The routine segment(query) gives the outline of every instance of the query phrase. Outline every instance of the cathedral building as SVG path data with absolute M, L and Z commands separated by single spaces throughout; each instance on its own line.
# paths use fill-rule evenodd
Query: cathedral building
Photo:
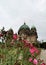
M 18 31 L 18 35 L 22 38 L 20 39 L 25 39 L 32 43 L 36 43 L 37 41 L 37 39 L 38 37 L 36 28 L 34 26 L 30 29 L 28 25 L 27 26 L 25 22 L 19 29 Z

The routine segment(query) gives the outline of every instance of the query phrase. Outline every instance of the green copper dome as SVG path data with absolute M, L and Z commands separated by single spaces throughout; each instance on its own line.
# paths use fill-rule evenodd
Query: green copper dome
M 30 29 L 28 26 L 28 24 L 27 26 L 25 22 L 20 28 L 21 29 Z
M 28 25 L 26 25 L 26 23 L 23 24 L 21 27 L 19 28 L 18 34 L 20 33 L 20 31 L 24 30 L 24 32 L 26 32 L 26 33 L 30 31 L 30 29 Z M 26 31 L 28 31 L 26 32 Z
M 33 26 L 32 25 L 31 30 L 35 30 L 36 32 L 36 28 L 37 27 Z

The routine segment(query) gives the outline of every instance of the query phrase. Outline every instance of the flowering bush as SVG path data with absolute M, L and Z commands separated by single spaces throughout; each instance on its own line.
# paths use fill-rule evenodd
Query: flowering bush
M 18 36 L 17 35 L 13 35 L 13 40 L 9 41 L 11 42 L 8 41 L 8 45 L 9 43 L 10 44 L 10 48 L 9 50 L 9 44 L 8 47 L 7 46 L 7 42 L 5 46 L 6 47 L 3 46 L 1 46 L 1 50 L 2 49 L 4 50 L 0 52 L 2 53 L 0 54 L 4 54 L 2 55 L 0 55 L 0 59 L 3 59 L 5 54 L 5 60 L 7 57 L 7 63 L 9 61 L 8 65 L 42 65 L 46 65 L 43 60 L 39 59 L 37 59 L 37 57 L 40 53 L 41 49 L 40 51 L 40 48 L 38 48 L 26 40 L 24 40 L 18 39 Z M 8 64 L 1 64 L 3 65 L 7 65 Z M 12 43 L 12 47 L 11 45 Z M 2 47 L 3 47 L 4 47 L 3 49 Z M 6 60 L 5 61 L 6 63 Z M 9 63 L 10 63 L 11 64 L 9 64 Z
M 22 64 L 23 65 L 46 65 L 42 60 L 38 59 L 37 58 L 37 57 L 40 53 L 40 49 L 36 47 L 32 44 L 30 43 L 26 40 L 22 40 L 20 41 L 19 42 L 20 46 L 19 47 L 20 51 L 22 51 L 22 58 L 20 59 Z M 21 42 L 21 43 L 20 44 L 20 42 Z M 18 59 L 18 61 L 19 61 L 19 60 Z M 17 65 L 17 64 L 16 63 L 16 65 Z M 20 65 L 21 65 L 21 64 L 20 63 Z
M 17 34 L 13 34 L 13 39 L 16 40 L 17 40 L 18 37 Z

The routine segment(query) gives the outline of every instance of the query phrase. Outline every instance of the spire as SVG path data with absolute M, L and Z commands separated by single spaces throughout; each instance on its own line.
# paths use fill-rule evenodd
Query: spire
M 24 24 L 25 25 L 26 25 L 25 21 Z

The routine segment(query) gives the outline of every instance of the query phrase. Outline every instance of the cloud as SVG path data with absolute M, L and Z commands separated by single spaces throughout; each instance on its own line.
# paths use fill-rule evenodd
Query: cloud
M 3 26 L 7 29 L 6 30 L 12 27 L 14 30 L 15 31 L 17 32 L 19 28 L 24 22 L 25 21 L 27 25 L 31 28 L 32 25 L 36 26 L 39 38 L 39 40 L 43 40 L 41 39 L 46 40 L 46 35 L 45 37 L 46 33 L 46 28 L 45 30 L 46 26 L 46 0 L 6 0 L 8 1 L 4 0 L 1 0 L 0 3 L 0 28 L 4 27 Z

